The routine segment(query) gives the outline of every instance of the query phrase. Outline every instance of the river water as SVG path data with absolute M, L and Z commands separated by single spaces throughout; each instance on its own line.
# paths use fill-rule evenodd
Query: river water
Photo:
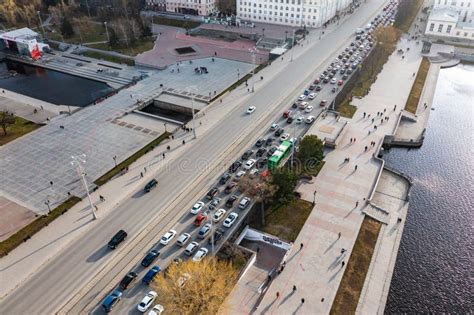
M 58 105 L 67 105 L 84 107 L 92 103 L 97 99 L 111 93 L 114 89 L 103 83 L 74 76 L 59 72 L 10 61 L 0 64 L 0 87 L 11 91 Z M 9 70 L 14 70 L 18 73 L 16 76 L 5 78 L 5 74 L 7 74 Z
M 402 238 L 385 312 L 390 314 L 395 313 L 438 313 L 465 314 L 473 312 L 473 251 L 474 247 L 473 228 L 474 197 L 473 192 L 473 144 L 474 65 L 459 65 L 455 67 L 442 70 L 437 85 L 433 106 L 423 146 L 417 150 L 393 149 L 384 155 L 388 165 L 409 174 L 414 180 L 407 220 Z

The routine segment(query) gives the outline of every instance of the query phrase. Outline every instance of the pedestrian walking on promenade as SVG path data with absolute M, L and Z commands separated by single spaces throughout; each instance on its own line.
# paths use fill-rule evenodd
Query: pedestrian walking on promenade
M 277 290 L 276 295 L 277 300 L 278 299 L 280 295 L 280 294 Z
M 372 134 L 371 133 L 370 129 L 369 131 L 368 129 L 368 135 Z
M 147 172 L 147 168 L 145 166 L 144 168 L 144 172 L 146 173 Z
M 359 165 L 355 165 L 355 172 L 357 170 L 358 166 Z
M 293 290 L 292 288 L 293 292 L 297 290 L 296 285 L 293 285 Z
M 373 118 L 372 118 L 371 122 L 372 120 L 372 122 L 373 124 L 375 119 Z
M 304 304 L 305 303 L 305 299 L 303 297 L 301 300 L 301 304 Z
M 300 243 L 300 250 L 302 250 L 304 246 L 303 243 Z
M 341 268 L 343 268 L 345 264 L 345 261 L 342 261 L 341 266 Z
M 105 200 L 105 198 L 101 195 L 99 195 L 99 198 L 101 202 L 104 202 Z
M 165 159 L 165 153 L 162 154 L 163 159 Z
M 364 152 L 367 152 L 368 148 L 368 146 L 365 146 Z
M 364 119 L 366 117 L 366 113 L 364 111 L 363 116 Z
M 140 172 L 140 177 L 143 178 L 143 172 Z
M 338 238 L 339 240 L 341 236 L 341 232 L 338 232 Z
M 358 207 L 359 201 L 356 201 L 356 207 Z
M 50 185 L 53 186 L 53 181 L 50 181 Z
M 369 113 L 367 117 L 370 118 L 371 114 L 370 115 Z
M 381 124 L 383 124 L 383 119 L 381 119 Z
M 394 105 L 393 111 L 395 111 L 397 107 L 397 105 Z
M 341 254 L 344 254 L 346 251 L 343 247 L 341 250 Z
M 377 126 L 375 125 L 374 124 L 374 129 L 377 130 Z
M 182 140 L 182 144 L 184 145 L 185 144 L 185 140 Z

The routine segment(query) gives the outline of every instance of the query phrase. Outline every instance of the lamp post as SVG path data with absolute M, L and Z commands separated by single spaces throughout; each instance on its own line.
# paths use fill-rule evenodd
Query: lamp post
M 117 163 L 116 158 L 117 160 L 117 156 L 113 156 L 113 160 L 114 160 L 115 167 L 117 167 Z
M 86 5 L 88 13 L 89 19 L 91 17 L 89 4 L 88 1 L 89 0 L 86 0 Z
M 50 205 L 50 201 L 48 198 L 45 203 L 46 206 L 47 204 L 48 210 L 48 215 L 51 211 Z
M 315 200 L 317 192 L 315 189 L 313 196 L 313 207 L 315 204 Z
M 42 20 L 40 13 L 40 11 L 37 11 L 37 14 L 39 18 L 40 24 L 42 31 L 43 35 L 43 39 L 45 36 L 45 32 Z
M 295 42 L 295 29 L 293 29 L 292 43 L 291 52 L 291 56 L 290 61 L 293 61 L 293 54 Z
M 193 86 L 189 86 L 191 87 L 188 87 L 184 90 L 187 90 L 189 94 L 191 94 L 192 115 L 192 121 L 193 129 L 192 127 L 193 132 L 193 136 L 195 140 L 197 138 L 195 124 L 195 112 L 194 97 L 196 93 L 192 93 L 188 91 L 191 90 L 195 90 L 193 91 L 197 92 L 195 87 Z
M 252 58 L 252 63 L 254 67 L 253 66 L 252 73 L 252 87 L 251 91 L 253 94 L 254 90 L 254 83 L 255 67 L 255 63 L 256 63 L 255 59 L 255 55 L 258 51 L 259 50 L 255 47 L 250 49 L 249 50 L 250 54 L 251 52 Z
M 110 39 L 108 30 L 107 26 L 107 22 L 104 22 L 105 30 L 106 28 L 107 41 L 110 46 Z
M 87 155 L 83 154 L 82 155 L 76 156 L 71 156 L 72 161 L 69 163 L 73 166 L 77 168 L 76 169 L 81 180 L 87 195 L 90 207 L 92 212 L 93 218 L 95 221 L 97 218 L 94 208 L 94 207 L 88 188 L 86 178 L 86 174 L 84 168 L 84 166 L 86 162 L 86 156 Z

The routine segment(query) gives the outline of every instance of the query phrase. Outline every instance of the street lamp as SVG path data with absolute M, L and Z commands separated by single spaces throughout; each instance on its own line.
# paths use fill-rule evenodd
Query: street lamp
M 116 162 L 117 156 L 113 156 L 114 164 L 115 162 L 115 167 L 117 167 L 117 160 Z
M 88 188 L 86 178 L 86 174 L 84 168 L 84 166 L 86 162 L 86 156 L 87 155 L 84 154 L 77 156 L 71 156 L 72 161 L 69 163 L 73 166 L 76 167 L 78 174 L 82 181 L 82 183 L 87 194 L 88 199 L 91 209 L 93 215 L 93 219 L 96 220 L 97 218 L 94 208 L 94 207 Z
M 251 91 L 254 92 L 254 84 L 255 66 L 256 62 L 255 59 L 255 55 L 258 51 L 259 50 L 255 47 L 250 49 L 249 50 L 250 54 L 251 52 L 252 58 L 252 63 L 254 67 L 253 66 L 252 73 L 252 87 Z
M 317 192 L 315 189 L 313 196 L 313 207 L 315 204 L 315 200 Z
M 192 121 L 193 129 L 192 127 L 193 132 L 193 136 L 195 140 L 197 138 L 195 124 L 195 112 L 194 97 L 196 93 L 193 93 L 189 92 L 190 89 L 195 90 L 193 91 L 197 92 L 197 90 L 195 87 L 191 86 L 189 87 L 188 88 L 187 86 L 186 91 L 187 89 L 189 94 L 191 94 L 192 114 Z
M 291 56 L 290 61 L 293 61 L 293 56 L 295 41 L 295 31 L 297 30 L 293 29 L 292 43 L 291 52 Z
M 45 36 L 45 32 L 43 24 L 40 13 L 40 11 L 37 11 L 37 14 L 39 18 L 40 24 L 43 34 L 43 39 Z
M 50 205 L 50 201 L 48 198 L 45 203 L 46 206 L 47 204 L 48 210 L 48 215 L 51 211 Z
M 110 39 L 108 30 L 107 26 L 107 22 L 104 22 L 104 24 L 106 31 L 107 39 L 109 46 L 110 44 Z

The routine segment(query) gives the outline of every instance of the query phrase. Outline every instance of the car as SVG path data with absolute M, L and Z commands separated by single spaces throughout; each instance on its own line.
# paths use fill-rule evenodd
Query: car
M 255 144 L 256 147 L 260 147 L 265 143 L 266 139 L 262 138 L 260 140 L 259 138 Z
M 249 106 L 247 110 L 247 114 L 252 114 L 256 109 L 256 107 L 254 106 Z
M 345 74 L 346 70 L 345 68 L 341 69 L 340 69 L 339 73 L 342 75 L 343 74 Z
M 315 93 L 310 93 L 308 97 L 311 101 L 312 100 L 315 98 L 316 98 L 317 94 Z
M 206 257 L 208 253 L 208 249 L 204 247 L 203 247 L 198 250 L 198 251 L 194 256 L 192 259 L 194 262 L 198 262 L 205 258 Z
M 147 193 L 149 192 L 158 185 L 158 181 L 155 179 L 153 179 L 147 183 L 144 188 L 144 192 Z
M 211 229 L 211 225 L 210 223 L 206 223 L 198 232 L 198 237 L 202 239 L 206 237 L 209 233 Z
M 331 79 L 330 83 L 332 84 L 336 84 L 337 81 L 336 78 L 332 78 L 334 79 Z
M 310 124 L 314 122 L 315 118 L 314 116 L 308 116 L 305 121 L 306 124 Z
M 266 154 L 267 150 L 264 148 L 259 148 L 261 149 L 257 150 L 256 155 L 256 157 L 260 157 Z
M 199 213 L 196 217 L 193 223 L 194 226 L 201 226 L 203 222 L 205 222 L 207 219 L 207 213 Z
M 144 258 L 141 263 L 142 266 L 146 267 L 150 266 L 155 259 L 160 255 L 160 252 L 156 250 L 151 250 Z
M 353 70 L 351 69 L 349 69 L 345 72 L 349 75 L 353 73 Z
M 237 171 L 237 169 L 243 164 L 239 161 L 234 162 L 231 166 L 230 165 L 228 171 L 231 173 L 233 173 Z
M 123 230 L 119 230 L 112 238 L 108 243 L 108 247 L 111 249 L 115 249 L 118 245 L 126 239 L 127 235 L 127 233 Z
M 267 166 L 268 160 L 267 158 L 266 158 L 262 158 L 258 160 L 256 164 L 257 168 L 263 168 L 266 164 Z M 268 156 L 268 151 L 267 154 Z
M 137 277 L 137 273 L 133 272 L 130 272 L 120 281 L 119 286 L 122 290 L 125 290 L 135 281 Z
M 252 176 L 253 176 L 259 173 L 259 170 L 256 168 L 252 168 L 254 169 L 250 170 L 249 175 Z
M 235 182 L 230 182 L 226 187 L 224 190 L 225 193 L 229 194 L 237 185 Z
M 310 91 L 314 90 L 316 85 L 317 84 L 311 84 L 308 88 Z
M 242 155 L 241 159 L 243 160 L 247 160 L 254 152 L 253 150 L 248 150 Z
M 142 312 L 143 313 L 147 311 L 153 303 L 155 300 L 157 296 L 157 293 L 154 291 L 149 291 L 137 306 L 138 311 Z
M 339 80 L 337 83 L 338 86 L 342 86 L 344 82 L 343 80 Z
M 322 86 L 320 85 L 316 86 L 316 90 L 315 88 L 316 91 L 321 91 L 322 90 Z
M 199 213 L 203 208 L 205 204 L 203 203 L 205 202 L 199 201 L 195 203 L 192 208 L 191 207 L 190 213 L 194 215 Z
M 213 238 L 212 236 L 208 239 L 208 243 L 212 245 L 214 242 L 214 245 L 222 238 L 225 233 L 225 230 L 219 228 L 215 231 L 214 236 Z
M 348 75 L 346 74 L 345 73 L 342 77 L 342 80 L 344 80 L 348 79 Z
M 336 93 L 337 92 L 337 88 L 335 87 L 333 87 L 331 91 L 332 93 Z
M 305 100 L 307 96 L 304 94 L 303 94 L 298 97 L 298 101 L 304 101 Z
M 288 110 L 283 113 L 283 118 L 288 118 L 292 112 L 291 110 Z M 279 129 L 277 124 L 277 128 L 274 129 L 278 130 Z
M 240 180 L 240 178 L 246 174 L 246 171 L 244 170 L 240 170 L 242 171 L 237 172 L 235 176 L 235 180 Z
M 118 289 L 116 289 L 110 294 L 106 297 L 102 303 L 102 307 L 105 312 L 107 313 L 111 312 L 111 311 L 116 304 L 120 301 L 122 294 L 122 292 Z
M 220 198 L 216 197 L 214 198 L 213 199 L 208 206 L 208 209 L 211 210 L 215 210 L 219 204 L 221 200 Z
M 219 193 L 219 188 L 215 187 L 214 187 L 206 194 L 206 197 L 208 200 L 212 200 L 213 199 L 215 195 Z
M 177 232 L 174 230 L 170 230 L 164 234 L 160 240 L 160 244 L 165 245 L 166 245 L 176 236 Z
M 289 124 L 291 124 L 293 121 L 293 116 L 292 118 L 291 116 L 287 118 L 286 122 Z
M 323 80 L 323 82 L 322 80 L 323 84 L 327 84 L 329 82 L 330 78 L 326 76 Z
M 297 141 L 298 139 L 295 137 L 293 137 L 288 140 L 293 146 Z
M 221 176 L 219 180 L 219 184 L 223 185 L 224 184 L 231 178 L 231 175 L 230 174 L 226 172 L 227 173 L 225 173 Z
M 269 137 L 269 139 L 268 137 L 265 143 L 266 146 L 271 145 L 273 143 L 274 139 L 274 138 Z
M 309 113 L 313 110 L 313 106 L 308 106 L 305 108 L 305 112 L 307 113 Z
M 300 116 L 298 117 L 297 117 L 295 122 L 297 123 L 295 124 L 301 124 L 303 120 L 303 118 L 304 117 Z
M 228 216 L 224 221 L 223 226 L 227 228 L 229 228 L 234 224 L 238 217 L 238 214 L 234 212 L 231 212 Z
M 163 313 L 164 309 L 164 308 L 161 304 L 157 304 L 152 308 L 153 309 L 149 311 L 148 315 L 161 315 Z
M 196 250 L 199 246 L 199 243 L 195 241 L 193 241 L 187 246 L 184 253 L 189 256 L 191 256 Z M 209 225 L 209 229 L 210 231 L 210 227 Z
M 239 209 L 244 209 L 250 204 L 251 200 L 249 197 L 243 197 L 239 203 Z
M 246 161 L 244 165 L 244 167 L 246 170 L 250 170 L 255 164 L 256 160 L 254 159 L 250 159 Z
M 270 148 L 267 153 L 267 156 L 272 156 L 278 148 L 275 146 L 271 148 Z
M 301 109 L 307 108 L 305 107 L 307 106 L 310 104 L 307 102 L 300 102 L 299 107 Z
M 273 123 L 270 128 L 271 131 L 274 131 L 279 128 L 279 125 L 277 123 Z
M 213 222 L 219 222 L 226 213 L 226 210 L 225 210 L 221 208 L 222 209 L 218 209 L 214 214 L 212 218 Z
M 320 105 L 321 106 L 326 106 L 327 104 L 327 100 L 321 100 Z
M 188 233 L 182 233 L 178 238 L 176 244 L 181 247 L 183 247 L 191 239 L 191 235 Z
M 290 135 L 287 133 L 283 133 L 285 134 L 282 134 L 280 138 L 280 142 L 286 141 L 289 137 Z
M 321 82 L 320 78 L 316 78 L 313 82 L 315 85 L 319 84 Z
M 226 202 L 225 205 L 227 208 L 231 208 L 235 202 L 239 198 L 235 195 L 233 195 L 229 197 Z
M 162 269 L 158 266 L 153 266 L 145 275 L 141 281 L 147 285 L 148 285 L 161 270 Z

